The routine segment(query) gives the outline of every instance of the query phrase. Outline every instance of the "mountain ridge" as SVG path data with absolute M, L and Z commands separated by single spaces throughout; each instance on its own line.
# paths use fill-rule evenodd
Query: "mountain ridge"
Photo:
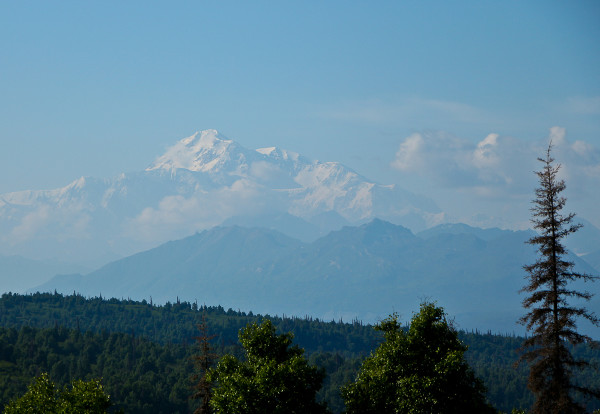
M 109 264 L 85 276 L 53 279 L 38 290 L 72 293 L 74 289 L 85 295 L 150 299 L 157 303 L 179 299 L 270 314 L 310 315 L 324 319 L 360 319 L 367 322 L 375 322 L 393 311 L 408 314 L 425 298 L 436 300 L 454 315 L 462 329 L 491 329 L 498 332 L 523 332 L 515 323 L 522 312 L 521 299 L 518 293 L 524 282 L 523 264 L 535 261 L 535 249 L 524 243 L 532 234 L 528 231 L 500 230 L 497 236 L 485 240 L 471 233 L 442 232 L 423 239 L 402 226 L 376 219 L 360 226 L 347 226 L 309 243 L 290 238 L 274 230 L 238 227 L 216 227 Z M 580 258 L 573 256 L 578 268 L 593 273 L 592 268 Z M 596 297 L 590 307 L 600 311 L 600 302 Z
M 433 201 L 393 186 L 375 183 L 340 163 L 311 161 L 301 155 L 275 147 L 250 150 L 222 136 L 215 130 L 204 130 L 178 141 L 143 171 L 124 173 L 112 178 L 80 177 L 62 188 L 51 190 L 28 190 L 0 195 L 0 254 L 20 254 L 34 259 L 56 258 L 66 261 L 91 262 L 102 256 L 124 256 L 156 246 L 168 240 L 179 239 L 200 230 L 211 228 L 235 217 L 251 218 L 287 214 L 309 222 L 315 217 L 326 217 L 326 213 L 335 213 L 351 224 L 358 224 L 376 217 L 415 228 L 424 228 L 443 219 L 443 214 Z M 317 226 L 314 237 L 336 228 L 335 220 Z

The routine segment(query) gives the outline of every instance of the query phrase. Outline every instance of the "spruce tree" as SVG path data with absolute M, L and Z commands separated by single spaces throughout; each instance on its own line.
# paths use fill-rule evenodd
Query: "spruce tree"
M 192 380 L 195 381 L 193 388 L 194 392 L 191 398 L 196 400 L 200 400 L 200 404 L 193 413 L 196 414 L 208 414 L 213 413 L 209 403 L 211 397 L 212 383 L 208 378 L 208 372 L 213 366 L 218 356 L 214 353 L 210 343 L 217 335 L 208 335 L 208 329 L 205 316 L 202 315 L 201 323 L 197 325 L 200 335 L 194 338 L 197 342 L 199 354 L 192 356 L 197 373 L 193 375 Z
M 562 241 L 565 237 L 577 231 L 582 225 L 573 223 L 574 213 L 563 215 L 561 211 L 565 205 L 567 199 L 560 194 L 566 188 L 564 180 L 558 178 L 560 164 L 556 165 L 551 155 L 552 143 L 549 144 L 545 158 L 538 158 L 544 167 L 536 173 L 539 179 L 539 187 L 535 191 L 536 197 L 533 201 L 532 214 L 532 222 L 538 233 L 527 242 L 538 247 L 539 258 L 534 264 L 523 266 L 528 274 L 528 284 L 521 290 L 529 295 L 523 301 L 523 306 L 529 311 L 520 320 L 531 334 L 523 343 L 520 361 L 524 360 L 530 363 L 530 370 L 528 386 L 535 396 L 533 413 L 575 413 L 584 412 L 584 408 L 573 399 L 574 391 L 578 391 L 589 396 L 599 396 L 598 391 L 576 385 L 573 380 L 573 370 L 587 366 L 588 362 L 575 359 L 568 346 L 595 342 L 588 336 L 577 332 L 576 319 L 586 319 L 598 327 L 599 319 L 584 307 L 573 303 L 578 300 L 590 300 L 592 293 L 576 290 L 571 286 L 574 281 L 591 281 L 598 278 L 587 274 L 579 273 L 574 270 L 574 263 L 566 259 L 567 251 Z

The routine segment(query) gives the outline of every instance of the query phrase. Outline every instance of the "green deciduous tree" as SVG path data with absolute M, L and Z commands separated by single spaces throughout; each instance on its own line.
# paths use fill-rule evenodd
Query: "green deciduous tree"
M 86 382 L 79 380 L 74 381 L 70 388 L 66 387 L 62 390 L 58 390 L 47 374 L 43 373 L 35 379 L 33 383 L 28 386 L 28 391 L 21 397 L 10 402 L 5 408 L 4 414 L 104 414 L 111 405 L 110 398 L 105 392 L 99 380 L 93 380 Z
M 496 412 L 485 402 L 484 387 L 462 357 L 467 348 L 457 339 L 457 333 L 447 321 L 443 309 L 431 303 L 423 303 L 420 312 L 413 317 L 409 328 L 405 331 L 399 324 L 397 315 L 392 315 L 374 328 L 384 333 L 384 342 L 364 361 L 355 382 L 342 388 L 342 394 L 345 400 L 348 413 L 374 414 L 397 413 L 491 413 Z
M 57 413 L 59 405 L 56 393 L 56 387 L 50 380 L 47 374 L 44 373 L 37 377 L 28 387 L 28 391 L 21 397 L 10 402 L 4 409 L 4 414 L 34 414 Z
M 265 320 L 260 324 L 252 323 L 240 331 L 239 339 L 245 351 L 246 361 L 241 361 L 230 355 L 223 356 L 215 369 L 211 370 L 209 378 L 216 383 L 210 403 L 216 413 L 234 413 L 257 414 L 268 413 L 276 414 L 305 413 L 326 413 L 325 407 L 315 401 L 315 396 L 321 386 L 324 376 L 323 371 L 309 365 L 304 355 L 304 350 L 292 344 L 293 334 L 277 334 L 270 320 Z
M 578 280 L 589 281 L 597 278 L 590 275 L 575 272 L 573 263 L 565 258 L 567 252 L 563 244 L 563 239 L 570 234 L 576 232 L 582 225 L 572 224 L 574 214 L 563 215 L 561 212 L 567 200 L 559 194 L 565 189 L 565 182 L 557 177 L 561 165 L 554 165 L 550 143 L 545 158 L 538 158 L 543 164 L 541 171 L 536 172 L 540 184 L 535 193 L 532 222 L 538 234 L 530 239 L 529 243 L 538 246 L 539 258 L 535 263 L 524 267 L 528 274 L 528 284 L 521 290 L 530 294 L 523 302 L 523 306 L 530 311 L 519 320 L 533 333 L 523 343 L 521 359 L 531 363 L 528 386 L 536 397 L 533 409 L 534 413 L 572 413 L 585 412 L 584 408 L 573 400 L 573 391 L 579 391 L 589 395 L 600 396 L 597 391 L 575 385 L 572 380 L 573 370 L 588 365 L 585 361 L 575 360 L 567 346 L 569 342 L 574 345 L 592 341 L 591 337 L 576 332 L 576 318 L 583 318 L 598 326 L 599 320 L 584 307 L 574 305 L 572 299 L 589 300 L 592 295 L 588 292 L 576 291 L 569 285 Z
M 112 405 L 109 397 L 105 392 L 101 383 L 99 380 L 93 380 L 87 381 L 77 380 L 72 382 L 70 389 L 65 387 L 60 395 L 59 400 L 62 400 L 61 404 L 63 408 L 61 413 L 70 414 L 102 414 L 107 412 L 108 408 Z

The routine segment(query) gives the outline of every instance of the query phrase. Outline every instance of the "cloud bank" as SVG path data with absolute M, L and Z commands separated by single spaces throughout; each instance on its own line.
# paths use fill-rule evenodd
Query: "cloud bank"
M 567 188 L 566 194 L 570 201 L 587 205 L 597 205 L 594 200 L 600 202 L 600 148 L 580 140 L 570 141 L 564 128 L 556 126 L 551 128 L 547 137 L 541 140 L 531 141 L 491 133 L 476 143 L 442 132 L 415 133 L 405 138 L 400 144 L 391 165 L 395 169 L 407 176 L 425 177 L 434 188 L 457 191 L 472 204 L 489 200 L 503 199 L 528 203 L 533 196 L 533 189 L 537 187 L 537 177 L 533 172 L 542 168 L 537 157 L 543 157 L 550 141 L 553 146 L 552 155 L 561 166 L 560 177 L 566 180 Z M 593 221 L 598 214 L 591 211 L 584 212 Z M 529 210 L 527 206 L 521 208 Z
M 280 208 L 281 194 L 243 178 L 236 181 L 231 185 L 213 191 L 197 193 L 187 197 L 182 195 L 170 195 L 165 197 L 159 202 L 157 207 L 146 207 L 135 217 L 126 224 L 126 236 L 141 241 L 158 241 L 184 237 L 195 231 L 212 227 L 218 225 L 226 219 L 238 215 L 251 215 Z

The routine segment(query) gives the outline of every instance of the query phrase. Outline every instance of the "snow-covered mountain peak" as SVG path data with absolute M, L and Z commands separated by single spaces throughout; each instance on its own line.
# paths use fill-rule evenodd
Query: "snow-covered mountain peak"
M 190 136 L 182 139 L 172 146 L 149 167 L 146 169 L 147 171 L 161 169 L 173 171 L 179 169 L 184 169 L 203 172 L 216 171 L 231 159 L 232 154 L 238 146 L 235 142 L 226 138 L 219 134 L 217 130 L 211 129 L 197 132 Z
M 278 148 L 279 147 L 267 147 L 263 148 L 256 149 L 256 153 L 257 152 L 264 155 L 272 159 L 278 160 L 299 162 L 301 156 L 297 153 Z
M 72 190 L 70 189 L 81 190 L 86 184 L 86 178 L 82 176 L 81 177 L 75 180 L 69 184 L 63 189 L 66 190 Z
M 265 148 L 260 148 L 256 150 L 258 152 L 264 155 L 270 156 L 273 153 L 277 150 L 277 147 L 267 147 Z
M 186 144 L 197 150 L 200 149 L 209 149 L 215 146 L 217 146 L 225 142 L 230 143 L 232 141 L 224 137 L 216 130 L 212 129 L 200 131 L 195 132 L 192 136 L 180 140 L 180 142 L 184 142 Z
M 282 214 L 294 217 L 298 220 L 313 220 L 325 229 L 332 227 L 328 223 L 353 223 L 377 217 L 421 229 L 440 212 L 434 203 L 395 187 L 379 185 L 340 163 L 314 161 L 299 154 L 276 147 L 248 149 L 213 130 L 204 130 L 175 142 L 144 171 L 124 174 L 111 178 L 80 177 L 62 188 L 36 191 L 32 190 L 0 195 L 0 254 L 25 254 L 40 251 L 40 246 L 47 246 L 45 256 L 66 259 L 76 256 L 121 255 L 167 240 L 185 236 L 192 231 L 209 228 L 235 217 L 275 217 Z
M 199 172 L 216 173 L 223 173 L 244 176 L 254 163 L 267 163 L 279 166 L 292 172 L 296 170 L 313 164 L 310 160 L 297 153 L 276 147 L 259 148 L 253 151 L 245 148 L 234 141 L 226 138 L 214 130 L 204 130 L 182 139 L 172 146 L 149 167 L 145 171 L 158 170 L 166 170 L 172 172 L 181 169 Z

